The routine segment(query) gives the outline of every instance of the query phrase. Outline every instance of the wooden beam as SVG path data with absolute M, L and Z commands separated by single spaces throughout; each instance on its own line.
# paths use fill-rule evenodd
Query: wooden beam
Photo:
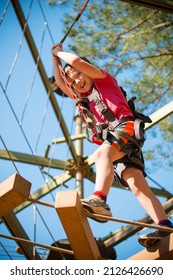
M 173 5 L 172 0 L 168 1 L 170 0 L 122 0 L 120 1 L 126 2 L 130 4 L 134 4 L 142 6 L 153 9 L 162 11 L 168 13 L 173 13 Z
M 84 212 L 78 192 L 75 190 L 70 191 L 65 191 L 57 192 L 55 207 L 67 236 L 76 259 L 81 260 L 96 260 L 101 259 L 100 253 L 89 224 L 86 216 Z
M 84 134 L 80 133 L 82 134 L 74 135 L 69 136 L 69 137 L 71 141 L 81 140 L 86 138 L 86 135 L 83 133 Z M 66 141 L 65 137 L 61 137 L 63 138 L 56 138 L 52 140 L 52 144 L 57 144 L 66 142 Z
M 165 118 L 173 113 L 173 101 L 170 102 L 166 104 L 166 105 L 162 107 L 152 114 L 151 113 L 150 117 L 152 121 L 152 123 L 149 123 L 145 124 L 145 130 L 149 129 L 150 128 Z
M 4 224 L 5 224 L 12 236 L 28 240 L 30 241 L 30 240 L 27 234 L 15 214 L 11 211 L 11 212 L 2 217 L 2 220 Z M 25 255 L 26 259 L 31 260 L 41 260 L 40 256 L 39 255 L 33 245 L 27 243 L 20 240 L 18 241 L 16 241 L 20 249 L 21 253 Z
M 150 247 L 139 252 L 128 259 L 129 260 L 173 260 L 173 233 L 166 237 L 158 243 L 153 246 Z
M 12 160 L 16 162 L 21 162 L 23 163 L 37 165 L 37 166 L 53 168 L 65 170 L 67 167 L 67 161 L 60 160 L 47 158 L 45 157 L 38 156 L 22 153 L 12 151 L 0 150 L 0 158 L 7 160 Z
M 14 174 L 6 180 L 0 184 L 0 206 L 1 204 L 0 211 L 0 216 L 3 216 L 25 201 L 29 198 L 31 183 L 29 182 L 18 174 Z

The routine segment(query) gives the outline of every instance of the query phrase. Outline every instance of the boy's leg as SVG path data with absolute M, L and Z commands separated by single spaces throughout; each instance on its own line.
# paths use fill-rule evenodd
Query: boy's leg
M 113 162 L 117 161 L 125 156 L 125 153 L 119 151 L 121 146 L 128 142 L 128 139 L 122 137 L 118 134 L 114 135 L 114 133 L 108 133 L 107 138 L 101 146 L 97 150 L 94 155 L 95 155 L 96 173 L 96 180 L 95 185 L 94 196 L 89 197 L 88 199 L 83 199 L 82 202 L 84 209 L 91 212 L 105 215 L 110 216 L 112 215 L 109 207 L 106 203 L 106 199 L 114 179 L 114 171 Z M 119 125 L 117 127 L 118 132 L 121 130 L 130 136 L 134 135 L 134 121 L 130 120 Z
M 143 207 L 155 223 L 158 224 L 160 220 L 168 219 L 167 218 L 167 217 L 164 210 L 162 205 L 160 202 L 151 190 L 144 176 L 143 175 L 142 171 L 136 168 L 129 167 L 124 170 L 122 175 L 123 179 L 127 182 L 131 190 L 137 198 Z
M 169 221 L 161 203 L 160 202 L 151 190 L 142 172 L 138 169 L 129 167 L 124 170 L 122 175 L 123 179 L 127 182 L 131 190 L 137 198 L 143 207 L 151 218 L 156 224 L 172 227 L 172 223 Z M 139 242 L 143 245 L 147 247 L 153 244 L 169 234 L 168 232 L 158 231 L 154 232 L 139 238 Z
M 113 162 L 123 157 L 124 157 L 125 154 L 122 152 L 120 152 L 114 148 L 114 147 L 107 143 L 104 143 L 98 148 L 94 155 L 94 158 L 96 166 L 96 176 L 95 187 L 95 191 L 101 191 L 108 195 L 109 191 L 114 179 L 114 173 Z
M 101 214 L 108 216 L 112 216 L 109 206 L 106 203 L 106 199 L 114 179 L 114 171 L 112 162 L 124 156 L 124 153 L 120 152 L 119 152 L 113 147 L 110 144 L 104 143 L 98 149 L 95 153 L 94 156 L 96 167 L 96 176 L 95 187 L 93 195 L 86 199 L 82 199 L 82 203 L 85 210 L 92 213 Z M 94 219 L 100 222 L 106 222 L 106 220 L 104 219 L 103 219 L 98 218 Z

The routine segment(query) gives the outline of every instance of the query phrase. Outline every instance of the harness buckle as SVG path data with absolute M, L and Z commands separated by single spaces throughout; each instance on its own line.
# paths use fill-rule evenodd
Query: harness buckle
M 113 120 L 115 121 L 109 122 L 109 130 L 113 131 L 120 123 L 121 122 L 117 119 Z

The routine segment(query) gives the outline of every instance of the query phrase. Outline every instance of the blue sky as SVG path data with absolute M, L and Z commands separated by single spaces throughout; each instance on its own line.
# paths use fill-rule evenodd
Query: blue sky
M 14 11 L 12 5 L 10 4 L 4 17 L 2 17 L 7 1 L 0 0 L 0 39 L 1 43 L 0 48 L 0 81 L 2 86 L 0 88 L 1 93 L 0 97 L 1 111 L 0 109 L 1 136 L 8 150 L 22 153 L 35 154 L 40 156 L 44 156 L 47 145 L 52 145 L 48 157 L 64 160 L 72 157 L 66 144 L 61 144 L 54 146 L 51 141 L 55 138 L 62 137 L 63 135 L 54 113 L 30 52 L 28 45 L 23 35 Z M 33 1 L 28 20 L 28 24 L 45 68 L 48 77 L 52 76 L 51 48 L 53 44 L 60 41 L 63 35 L 63 29 L 62 20 L 66 11 L 71 9 L 71 5 L 59 6 L 52 7 L 48 5 L 46 0 L 40 0 L 41 6 L 45 14 L 43 14 L 39 5 L 39 1 Z M 132 220 L 136 220 L 142 218 L 146 214 L 134 196 L 128 191 L 112 188 L 108 198 L 108 202 L 111 208 L 113 215 L 119 218 Z M 36 241 L 49 245 L 53 242 L 52 237 L 57 240 L 66 238 L 63 228 L 55 211 L 46 207 L 38 205 L 38 208 L 52 235 L 46 230 L 41 218 L 37 213 L 36 234 Z M 46 180 L 50 180 L 48 176 L 43 176 L 38 167 L 22 163 L 16 163 L 16 166 L 19 171 L 20 175 L 32 183 L 31 193 L 35 192 L 39 188 L 44 185 Z M 57 101 L 61 110 L 70 134 L 75 134 L 75 124 L 73 117 L 76 111 L 72 100 L 56 96 Z M 126 259 L 144 248 L 137 241 L 137 234 L 115 247 L 118 259 Z M 16 215 L 32 241 L 34 237 L 34 216 L 33 205 Z M 123 224 L 111 222 L 104 224 L 100 224 L 90 220 L 90 224 L 95 238 L 103 237 L 121 228 Z M 164 168 L 153 173 L 149 173 L 150 176 L 171 192 L 172 188 L 172 179 L 169 172 Z M 12 162 L 0 159 L 0 183 L 16 172 L 16 170 Z M 91 155 L 97 147 L 84 140 L 84 155 Z M 92 193 L 94 185 L 90 182 L 84 179 L 84 196 L 86 197 Z M 42 200 L 53 203 L 57 191 L 64 190 L 64 186 L 52 192 L 52 197 L 49 193 Z M 22 7 L 26 18 L 27 17 L 31 1 L 19 1 Z M 63 172 L 55 169 L 46 169 L 53 177 Z M 1 243 L 8 246 L 15 246 L 14 242 L 0 238 Z M 66 183 L 70 190 L 75 188 L 75 182 L 73 178 Z M 9 234 L 5 226 L 0 223 L 0 233 Z M 0 251 L 0 259 L 9 259 L 9 258 Z M 69 50 L 68 44 L 69 38 L 64 44 L 64 49 Z M 4 144 L 0 140 L 0 149 L 5 149 Z M 154 184 L 149 181 L 151 187 L 156 187 Z M 145 150 L 149 144 L 146 140 Z M 117 78 L 122 79 L 124 74 Z M 159 198 L 164 203 L 165 199 Z M 17 256 L 12 259 L 22 258 Z M 46 16 L 46 23 L 44 16 Z

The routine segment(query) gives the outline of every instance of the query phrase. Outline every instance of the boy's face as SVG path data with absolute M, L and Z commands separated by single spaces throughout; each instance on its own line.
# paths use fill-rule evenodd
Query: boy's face
M 73 88 L 78 96 L 80 96 L 81 93 L 85 93 L 89 92 L 92 88 L 93 84 L 93 79 L 92 79 L 88 76 L 84 74 L 77 69 L 69 66 L 68 65 L 65 69 L 66 74 L 67 76 L 67 80 Z

